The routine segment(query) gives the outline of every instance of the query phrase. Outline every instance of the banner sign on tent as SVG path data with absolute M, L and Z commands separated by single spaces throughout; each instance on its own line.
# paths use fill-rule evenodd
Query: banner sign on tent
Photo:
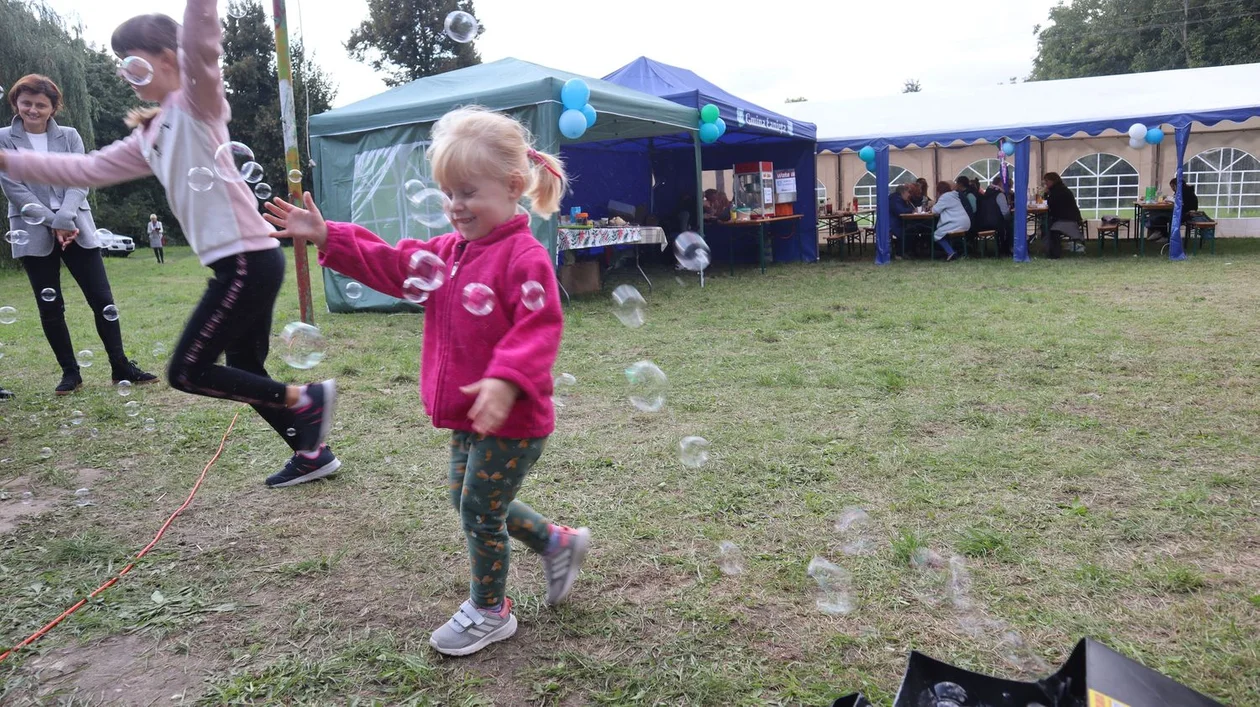
M 741 127 L 749 126 L 790 136 L 795 135 L 792 121 L 763 116 L 737 107 L 736 112 L 736 122 Z

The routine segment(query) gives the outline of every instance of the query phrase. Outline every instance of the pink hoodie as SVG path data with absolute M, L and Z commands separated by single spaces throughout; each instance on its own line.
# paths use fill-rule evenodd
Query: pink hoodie
M 419 249 L 434 253 L 446 263 L 447 281 L 425 301 L 420 390 L 425 409 L 435 427 L 463 431 L 473 431 L 467 415 L 475 399 L 458 389 L 484 378 L 500 378 L 520 387 L 520 395 L 497 435 L 510 438 L 548 437 L 554 429 L 552 369 L 563 333 L 563 318 L 556 278 L 547 250 L 531 234 L 528 216 L 518 215 L 473 242 L 454 232 L 425 242 L 406 238 L 393 247 L 366 229 L 351 223 L 328 222 L 328 239 L 320 254 L 321 263 L 379 292 L 401 299 L 411 257 Z M 494 293 L 494 309 L 487 316 L 476 316 L 464 308 L 462 292 L 471 283 L 487 284 Z M 522 286 L 530 280 L 542 284 L 546 294 L 544 306 L 532 312 L 522 301 Z

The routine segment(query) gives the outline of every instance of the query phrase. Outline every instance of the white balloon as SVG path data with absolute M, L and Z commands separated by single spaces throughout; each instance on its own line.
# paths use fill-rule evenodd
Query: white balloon
M 1141 150 L 1145 148 L 1147 144 L 1144 138 L 1140 139 L 1134 138 L 1129 139 L 1129 145 L 1132 149 Z
M 1139 123 L 1135 123 L 1130 128 L 1128 132 L 1129 137 L 1133 140 L 1144 140 L 1148 130 L 1146 126 Z

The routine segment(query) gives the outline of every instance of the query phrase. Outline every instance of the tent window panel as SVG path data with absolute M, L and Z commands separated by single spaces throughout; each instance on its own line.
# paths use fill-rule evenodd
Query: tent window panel
M 988 185 L 995 179 L 1001 177 L 1001 168 L 1002 162 L 997 159 L 987 159 L 974 162 L 962 170 L 957 176 L 960 177 L 966 176 L 970 181 L 978 181 L 983 185 Z
M 1110 214 L 1120 213 L 1138 198 L 1140 178 L 1136 169 L 1126 160 L 1118 156 L 1106 153 L 1096 153 L 1079 158 L 1062 172 L 1063 181 L 1074 194 L 1079 207 L 1087 218 Z
M 1199 198 L 1200 208 L 1214 218 L 1260 218 L 1260 160 L 1243 150 L 1235 148 L 1215 148 L 1195 155 L 1184 165 L 1186 181 L 1193 185 Z
M 874 174 L 868 171 L 856 182 L 854 195 L 858 200 L 860 209 L 876 209 L 877 201 L 876 179 Z M 890 180 L 887 188 L 891 190 L 898 185 L 911 183 L 917 181 L 917 176 L 909 170 L 890 164 Z
M 450 229 L 426 227 L 415 218 L 406 194 L 406 184 L 415 179 L 427 186 L 436 186 L 429 172 L 427 156 L 428 142 L 413 142 L 360 152 L 356 154 L 351 199 L 351 215 L 352 221 L 374 232 L 388 242 L 394 243 L 403 238 L 426 240 Z

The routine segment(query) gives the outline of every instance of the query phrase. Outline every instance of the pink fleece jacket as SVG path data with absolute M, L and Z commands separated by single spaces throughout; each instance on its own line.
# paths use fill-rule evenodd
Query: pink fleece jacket
M 447 281 L 426 301 L 419 389 L 426 411 L 435 427 L 463 431 L 473 431 L 467 415 L 475 399 L 458 390 L 483 378 L 499 378 L 516 384 L 521 393 L 497 436 L 512 438 L 548 437 L 554 429 L 552 369 L 562 337 L 563 319 L 558 285 L 548 252 L 531 234 L 528 216 L 517 215 L 479 239 L 471 241 L 454 232 L 426 241 L 403 239 L 393 247 L 366 229 L 350 223 L 328 222 L 328 239 L 320 254 L 320 263 L 386 295 L 401 298 L 410 260 L 417 250 L 431 251 L 446 263 Z M 480 317 L 464 309 L 462 292 L 471 283 L 487 284 L 494 292 L 494 311 Z M 543 285 L 546 303 L 533 311 L 522 302 L 522 286 L 531 280 Z

